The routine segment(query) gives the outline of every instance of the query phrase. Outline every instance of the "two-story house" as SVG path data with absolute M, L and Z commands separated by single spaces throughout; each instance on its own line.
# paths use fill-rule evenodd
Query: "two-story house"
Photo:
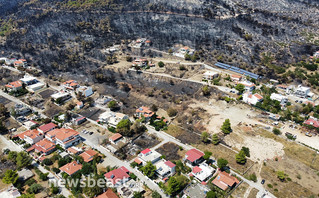
M 51 131 L 48 132 L 45 137 L 51 141 L 57 144 L 66 149 L 67 148 L 80 143 L 81 142 L 81 138 L 78 132 L 72 129 L 60 128 L 62 129 L 55 129 Z

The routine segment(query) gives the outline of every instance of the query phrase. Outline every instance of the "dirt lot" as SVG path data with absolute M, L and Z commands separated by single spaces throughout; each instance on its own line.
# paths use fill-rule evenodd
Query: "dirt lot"
M 79 113 L 83 116 L 89 118 L 93 120 L 98 120 L 99 115 L 106 111 L 104 111 L 98 108 L 92 107 L 90 108 L 84 109 Z
M 51 95 L 54 94 L 55 90 L 49 89 L 47 89 L 38 93 L 43 99 L 47 99 L 50 98 Z
M 249 196 L 247 197 L 250 198 L 256 198 L 258 191 L 257 189 L 253 188 L 250 192 Z
M 174 161 L 182 159 L 186 152 L 187 151 L 180 151 L 179 146 L 174 143 L 170 142 L 168 142 L 159 148 L 155 150 L 166 157 L 166 160 Z
M 11 101 L 2 96 L 0 96 L 0 103 L 6 105 L 11 102 Z
M 247 183 L 242 183 L 239 187 L 234 190 L 231 195 L 233 198 L 240 198 L 244 197 L 244 195 L 249 186 Z

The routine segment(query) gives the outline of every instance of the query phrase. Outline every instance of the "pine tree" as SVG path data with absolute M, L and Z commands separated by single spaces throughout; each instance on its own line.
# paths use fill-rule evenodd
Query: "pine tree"
M 214 134 L 212 137 L 212 142 L 215 146 L 216 145 L 220 142 L 219 138 L 217 134 Z
M 221 129 L 224 134 L 228 134 L 232 131 L 231 126 L 230 120 L 228 119 L 226 119 L 223 124 L 221 128 Z
M 245 164 L 246 162 L 246 156 L 244 151 L 242 150 L 237 154 L 236 155 L 236 162 L 240 164 Z

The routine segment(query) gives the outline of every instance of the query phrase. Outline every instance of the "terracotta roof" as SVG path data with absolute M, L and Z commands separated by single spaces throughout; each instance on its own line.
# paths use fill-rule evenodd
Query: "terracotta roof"
M 230 76 L 233 78 L 242 78 L 242 76 L 233 74 Z
M 102 194 L 96 197 L 97 198 L 118 198 L 118 195 L 117 197 L 116 193 L 113 192 L 111 188 L 108 188 L 108 190 Z
M 26 59 L 19 59 L 20 61 L 25 62 L 26 62 Z
M 318 128 L 319 126 L 319 121 L 312 118 L 310 118 L 304 122 L 304 124 L 312 126 L 316 128 Z
M 288 87 L 288 85 L 285 85 L 281 84 L 276 86 L 279 88 L 287 89 Z
M 78 153 L 79 151 L 73 148 L 74 147 L 70 147 L 66 150 L 74 154 Z
M 260 100 L 261 99 L 262 99 L 264 98 L 260 95 L 256 93 L 257 94 L 254 94 L 255 97 Z
M 71 175 L 82 169 L 82 164 L 78 164 L 76 161 L 72 161 L 74 162 L 71 162 L 61 167 L 60 170 L 68 174 L 69 175 Z
M 15 64 L 22 64 L 24 63 L 20 60 L 18 60 L 13 63 Z
M 139 158 L 135 158 L 134 163 L 135 161 L 138 165 L 142 163 L 142 162 Z
M 165 164 L 171 168 L 175 167 L 176 165 L 170 161 L 166 161 Z
M 151 41 L 149 40 L 144 41 L 147 43 L 151 43 Z
M 196 174 L 197 173 L 203 170 L 199 167 L 197 166 L 195 166 L 192 171 L 192 173 Z
M 17 88 L 22 87 L 22 83 L 23 85 L 22 81 L 13 81 L 15 82 L 11 82 L 6 85 L 5 86 L 9 88 L 13 88 L 13 87 Z
M 51 131 L 50 131 L 46 134 L 52 137 L 56 137 L 55 138 L 60 140 L 64 140 L 72 136 L 75 136 L 79 134 L 80 133 L 72 129 L 68 129 L 63 128 L 59 129 L 55 129 Z
M 97 154 L 99 153 L 94 150 L 90 149 L 91 150 L 88 150 L 79 155 L 80 156 L 82 157 L 85 162 L 89 162 L 93 160 L 93 157 Z
M 228 173 L 224 172 L 219 172 L 219 173 L 216 178 L 212 181 L 213 184 L 217 186 L 223 190 L 225 190 L 229 187 L 233 186 L 235 184 L 239 183 L 238 179 L 235 177 L 229 175 Z
M 205 156 L 203 155 L 205 154 L 200 151 L 196 149 L 190 149 L 192 150 L 188 150 L 186 153 L 187 157 L 187 161 L 188 160 L 191 162 L 193 162 L 199 159 L 203 156 Z
M 44 139 L 38 142 L 35 145 L 31 146 L 35 148 L 33 149 L 35 149 L 39 152 L 47 153 L 48 152 L 52 151 L 55 147 L 55 143 L 52 142 L 47 139 Z
M 38 130 L 34 129 L 32 130 L 28 130 L 17 135 L 15 136 L 20 138 L 23 139 L 27 137 L 32 138 L 30 139 L 34 139 L 42 135 Z
M 72 82 L 71 84 L 70 82 L 70 86 L 73 86 L 71 87 L 76 86 L 79 84 L 77 83 Z
M 122 136 L 122 135 L 118 133 L 114 133 L 116 134 L 112 135 L 109 139 L 115 142 L 117 140 L 123 137 Z
M 69 84 L 75 81 L 76 80 L 69 80 L 65 82 L 63 83 L 65 84 Z
M 145 154 L 150 152 L 152 151 L 148 148 L 140 152 L 143 154 Z
M 57 127 L 57 125 L 51 122 L 51 123 L 46 124 L 39 127 L 38 128 L 42 131 L 44 132 L 42 133 L 45 133 Z
M 79 106 L 83 105 L 83 102 L 79 101 L 75 104 L 77 104 Z
M 108 181 L 110 181 L 114 184 L 115 184 L 121 180 L 126 179 L 124 178 L 129 178 L 128 171 L 123 165 L 122 167 L 121 167 L 117 169 L 115 169 L 109 172 L 104 175 Z
M 147 107 L 143 106 L 141 107 L 137 109 L 136 108 L 136 113 L 148 113 L 149 114 L 154 113 Z

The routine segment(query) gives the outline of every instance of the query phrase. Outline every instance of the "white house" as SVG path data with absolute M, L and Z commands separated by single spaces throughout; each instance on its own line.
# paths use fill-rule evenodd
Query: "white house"
M 149 161 L 153 163 L 151 164 L 154 164 L 160 160 L 161 158 L 161 154 L 154 150 L 155 151 L 153 151 L 149 149 L 146 149 L 142 151 L 140 152 L 142 153 L 138 154 L 139 159 L 141 160 L 143 164 L 145 164 Z
M 176 165 L 170 161 L 160 160 L 160 161 L 155 164 L 155 165 L 157 169 L 156 168 L 156 173 L 159 177 L 163 178 L 171 176 L 175 174 L 175 169 Z
M 65 100 L 71 97 L 70 93 L 61 91 L 56 93 L 55 93 L 50 96 L 55 100 L 60 99 L 61 99 Z
M 238 83 L 241 84 L 245 86 L 245 90 L 248 91 L 253 91 L 255 88 L 255 84 L 251 82 L 247 81 L 242 81 Z
M 215 170 L 214 168 L 205 163 L 200 164 L 199 166 L 195 166 L 190 174 L 190 176 L 192 176 L 196 178 L 197 179 L 202 182 L 205 181 L 212 176 Z
M 288 102 L 288 98 L 287 97 L 280 94 L 274 93 L 272 93 L 270 97 L 271 100 L 274 100 L 278 101 L 283 104 Z
M 301 85 L 298 85 L 298 86 L 295 91 L 295 95 L 299 97 L 305 98 L 307 97 L 311 97 L 313 96 L 313 92 L 312 94 L 311 91 L 309 87 L 305 87 Z
M 42 133 L 35 129 L 31 130 L 28 130 L 24 132 L 17 135 L 16 136 L 16 137 L 20 137 L 19 138 L 24 140 L 28 143 L 30 144 L 34 144 L 38 142 L 44 138 L 44 135 Z
M 34 92 L 44 87 L 44 83 L 38 82 L 38 83 L 27 86 L 26 89 L 31 92 Z
M 103 113 L 99 116 L 99 122 L 105 123 L 113 127 L 116 127 L 118 123 L 122 120 L 127 119 L 129 119 L 130 118 L 126 115 L 121 113 L 117 113 L 109 111 L 107 111 Z
M 218 72 L 210 71 L 206 71 L 203 75 L 203 79 L 209 80 L 213 80 L 213 79 L 218 77 L 219 76 Z
M 48 132 L 45 137 L 52 142 L 53 142 L 60 145 L 61 146 L 66 149 L 67 148 L 78 144 L 81 140 L 81 138 L 78 132 L 72 129 L 68 129 L 63 128 L 59 129 L 55 129 Z
M 36 78 L 28 75 L 25 75 L 24 77 L 19 80 L 21 81 L 27 85 L 30 85 L 35 84 L 39 82 Z
M 253 94 L 249 92 L 247 92 L 243 94 L 243 100 L 244 102 L 250 104 L 255 105 L 258 103 L 256 102 L 261 102 L 263 101 L 263 97 L 260 95 L 256 93 L 257 94 Z
M 15 104 L 14 110 L 16 115 L 20 115 L 19 116 L 28 114 L 33 111 L 27 106 L 23 104 Z
M 77 92 L 78 92 L 82 93 L 85 97 L 88 97 L 92 95 L 93 93 L 93 91 L 91 87 L 83 86 L 79 86 L 81 87 L 77 88 Z
M 313 56 L 316 58 L 319 58 L 319 51 L 315 52 Z

